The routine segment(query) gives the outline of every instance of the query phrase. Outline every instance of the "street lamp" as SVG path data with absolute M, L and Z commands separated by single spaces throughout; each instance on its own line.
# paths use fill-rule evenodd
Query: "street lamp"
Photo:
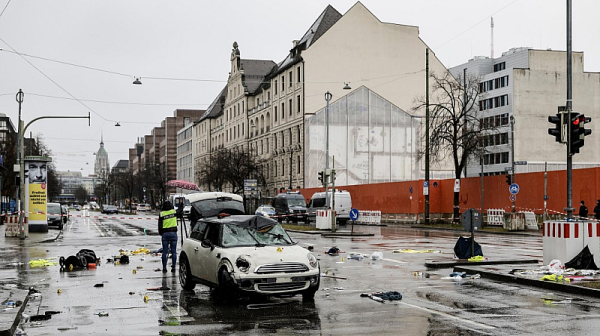
M 325 181 L 326 203 L 326 208 L 328 208 L 330 203 L 329 201 L 328 186 L 328 179 L 327 175 L 329 171 L 329 105 L 332 95 L 328 90 L 325 94 L 326 106 L 325 117 L 326 121 L 326 147 L 325 156 L 326 154 L 325 163 L 325 172 L 324 177 Z
M 90 125 L 90 114 L 88 111 L 88 116 L 44 116 L 35 118 L 28 123 L 23 127 L 24 122 L 21 118 L 21 104 L 23 100 L 23 94 L 21 89 L 17 95 L 17 100 L 19 103 L 19 134 L 18 147 L 20 171 L 19 175 L 20 179 L 19 198 L 19 202 L 20 206 L 19 211 L 19 221 L 20 239 L 25 239 L 24 214 L 23 212 L 24 208 L 24 193 L 25 183 L 24 174 L 25 176 L 24 167 L 24 135 L 28 127 L 34 122 L 42 119 L 83 118 L 88 119 L 88 125 Z
M 290 155 L 290 160 L 289 167 L 290 165 L 289 172 L 289 186 L 288 188 L 291 192 L 292 188 L 292 177 L 293 171 L 292 167 L 293 157 L 293 153 L 296 152 L 300 151 L 301 147 L 302 146 L 298 145 L 294 146 L 290 145 L 288 151 Z M 297 163 L 300 164 L 300 162 Z

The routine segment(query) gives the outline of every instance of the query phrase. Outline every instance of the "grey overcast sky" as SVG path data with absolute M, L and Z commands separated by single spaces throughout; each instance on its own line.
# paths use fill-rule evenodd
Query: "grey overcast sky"
M 343 15 L 357 1 L 351 0 L 320 1 L 316 0 L 205 0 L 183 1 L 133 0 L 122 1 L 0 0 L 0 9 L 5 9 L 0 18 L 0 112 L 9 115 L 17 127 L 18 107 L 14 97 L 20 88 L 25 92 L 22 115 L 25 122 L 44 115 L 92 115 L 91 128 L 84 119 L 55 119 L 36 121 L 28 130 L 43 137 L 53 152 L 58 170 L 80 171 L 85 175 L 93 173 L 94 153 L 98 148 L 102 132 L 111 167 L 118 159 L 128 159 L 127 149 L 177 108 L 204 109 L 211 103 L 227 80 L 232 42 L 238 42 L 242 58 L 282 61 L 292 45 L 292 41 L 301 37 L 329 3 Z M 494 17 L 494 53 L 496 57 L 514 47 L 566 50 L 566 0 L 427 0 L 419 1 L 397 0 L 362 0 L 363 4 L 382 22 L 419 26 L 421 37 L 448 68 L 463 63 L 475 56 L 490 56 L 490 16 Z M 585 71 L 600 72 L 599 20 L 600 0 L 575 0 L 573 4 L 573 50 L 585 52 Z M 157 80 L 150 77 L 201 79 L 205 81 Z M 135 75 L 142 77 L 143 85 L 131 85 Z M 52 61 L 76 64 L 85 67 L 76 67 Z M 13 51 L 37 57 L 18 56 Z M 114 126 L 117 120 L 122 127 Z

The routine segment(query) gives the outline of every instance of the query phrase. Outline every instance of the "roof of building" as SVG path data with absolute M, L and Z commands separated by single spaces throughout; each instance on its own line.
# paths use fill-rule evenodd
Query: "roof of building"
M 195 122 L 199 122 L 207 118 L 214 118 L 218 116 L 222 113 L 223 109 L 223 107 L 227 93 L 227 86 L 225 86 L 219 94 L 205 111 L 203 115 Z
M 330 5 L 328 5 L 303 36 L 290 51 L 286 58 L 278 64 L 269 75 L 268 77 L 272 78 L 302 60 L 301 53 L 302 50 L 306 50 L 313 44 L 338 21 L 343 16 L 337 10 Z
M 128 168 L 129 162 L 129 160 L 119 160 L 114 164 L 113 168 L 124 168 L 122 169 Z
M 240 59 L 241 66 L 241 70 L 243 70 L 244 74 L 242 78 L 242 83 L 246 88 L 249 93 L 252 94 L 256 92 L 264 81 L 265 76 L 270 73 L 272 69 L 276 66 L 275 62 L 271 60 L 262 60 Z

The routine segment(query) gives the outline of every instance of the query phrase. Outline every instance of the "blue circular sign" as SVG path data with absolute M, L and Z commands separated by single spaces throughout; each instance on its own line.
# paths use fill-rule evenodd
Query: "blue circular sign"
M 512 184 L 511 184 L 509 188 L 509 192 L 513 195 L 515 195 L 519 193 L 519 189 L 520 189 L 518 184 L 514 183 Z
M 357 220 L 359 216 L 359 212 L 356 208 L 352 208 L 350 212 L 349 213 L 350 219 L 354 221 Z

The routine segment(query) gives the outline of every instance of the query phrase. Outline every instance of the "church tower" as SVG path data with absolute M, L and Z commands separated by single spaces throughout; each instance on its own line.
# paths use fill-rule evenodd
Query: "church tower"
M 101 177 L 105 175 L 110 173 L 110 168 L 108 154 L 104 148 L 103 136 L 101 133 L 101 138 L 100 147 L 96 154 L 96 157 L 94 165 L 94 173 L 97 177 Z

